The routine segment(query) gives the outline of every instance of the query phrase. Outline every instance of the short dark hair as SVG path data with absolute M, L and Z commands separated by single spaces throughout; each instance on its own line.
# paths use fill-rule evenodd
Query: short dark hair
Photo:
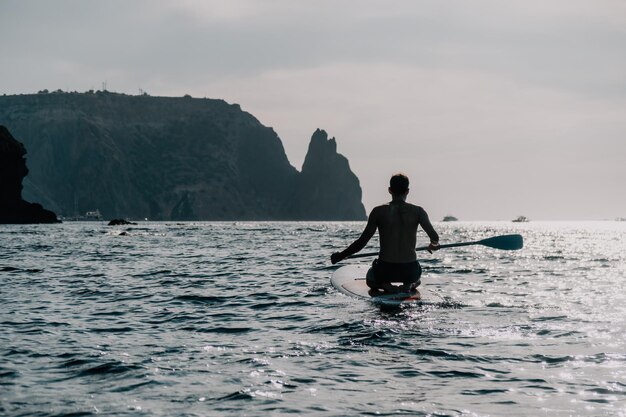
M 393 194 L 402 194 L 406 193 L 409 188 L 409 180 L 407 176 L 403 174 L 399 173 L 393 175 L 390 180 L 390 189 Z

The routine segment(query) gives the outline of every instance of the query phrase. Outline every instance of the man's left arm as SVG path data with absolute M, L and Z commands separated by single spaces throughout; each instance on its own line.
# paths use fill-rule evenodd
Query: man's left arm
M 377 227 L 376 217 L 374 208 L 369 216 L 367 224 L 365 228 L 360 237 L 347 248 L 344 251 L 331 254 L 331 261 L 333 265 L 348 257 L 358 252 L 364 248 L 376 231 Z

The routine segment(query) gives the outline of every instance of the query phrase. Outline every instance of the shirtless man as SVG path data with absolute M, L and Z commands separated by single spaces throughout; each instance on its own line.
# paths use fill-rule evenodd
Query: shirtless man
M 420 224 L 430 239 L 429 249 L 431 253 L 439 248 L 439 237 L 432 225 L 425 210 L 421 207 L 406 202 L 406 198 L 409 192 L 409 180 L 404 174 L 396 174 L 391 177 L 389 191 L 392 196 L 392 202 L 374 208 L 370 214 L 366 227 L 361 236 L 344 251 L 332 254 L 330 261 L 334 264 L 364 248 L 378 228 L 380 239 L 380 246 L 379 257 L 368 272 L 366 281 L 368 286 L 374 290 L 382 290 L 388 292 L 412 292 L 420 285 L 421 268 L 416 256 L 416 232 Z M 392 285 L 392 282 L 403 282 L 401 287 Z

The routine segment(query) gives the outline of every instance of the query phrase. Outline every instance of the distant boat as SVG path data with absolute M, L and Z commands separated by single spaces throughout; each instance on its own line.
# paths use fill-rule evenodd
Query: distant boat
M 90 211 L 86 212 L 84 218 L 86 219 L 84 220 L 95 221 L 102 221 L 103 219 L 102 215 L 101 214 L 97 208 L 95 211 Z
M 619 217 L 615 219 L 615 221 L 622 222 L 626 221 L 626 218 L 622 217 Z
M 69 221 L 102 221 L 103 217 L 98 209 L 97 209 L 93 211 L 87 211 L 84 215 L 80 215 L 68 217 L 63 217 L 62 220 Z
M 446 215 L 442 220 L 443 222 L 447 222 L 458 221 L 458 218 L 455 217 L 451 215 Z
M 529 219 L 527 217 L 523 216 L 520 216 L 515 219 L 511 221 L 514 222 L 529 222 Z

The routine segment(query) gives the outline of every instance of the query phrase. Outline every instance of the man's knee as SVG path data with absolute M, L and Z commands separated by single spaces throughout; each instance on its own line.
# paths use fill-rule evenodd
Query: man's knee
M 403 283 L 403 284 L 405 288 L 414 289 L 418 288 L 421 284 L 421 280 L 418 278 L 417 280 L 413 280 L 406 282 Z
M 366 275 L 366 284 L 371 288 L 377 288 L 375 276 L 373 267 L 370 267 Z
M 414 276 L 409 279 L 404 280 L 403 283 L 406 286 L 410 286 L 414 288 L 418 287 L 421 283 L 421 276 L 419 275 L 415 275 L 417 276 Z
M 417 270 L 413 276 L 408 279 L 405 279 L 403 283 L 405 287 L 417 288 L 421 283 L 421 268 Z

